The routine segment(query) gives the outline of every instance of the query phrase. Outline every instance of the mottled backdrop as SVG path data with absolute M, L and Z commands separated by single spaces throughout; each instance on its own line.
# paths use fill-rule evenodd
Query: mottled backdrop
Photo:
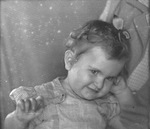
M 85 21 L 93 19 L 98 19 L 101 13 L 105 6 L 106 0 L 38 0 L 33 1 L 17 0 L 10 0 L 6 1 L 1 1 L 1 58 L 1 76 L 0 99 L 0 105 L 1 110 L 0 114 L 2 122 L 6 114 L 14 110 L 14 106 L 9 98 L 9 94 L 12 89 L 17 87 L 21 85 L 30 86 L 37 85 L 49 81 L 58 76 L 67 74 L 64 68 L 63 57 L 65 48 L 64 45 L 65 41 L 71 30 L 76 28 L 83 24 Z
M 149 62 L 148 50 L 148 46 L 150 38 L 148 34 L 150 26 L 149 25 L 149 12 L 148 8 L 149 4 L 149 0 L 2 0 L 0 3 L 0 25 L 1 57 L 0 61 L 1 67 L 0 73 L 1 73 L 0 84 L 0 124 L 2 128 L 4 119 L 6 115 L 15 109 L 15 104 L 10 100 L 9 95 L 10 91 L 15 88 L 22 85 L 27 86 L 32 86 L 47 82 L 53 79 L 58 76 L 63 76 L 67 74 L 64 68 L 63 58 L 65 49 L 64 44 L 71 30 L 75 29 L 82 25 L 86 21 L 94 19 L 99 19 L 104 9 L 104 17 L 108 15 L 107 19 L 105 20 L 110 22 L 114 14 L 123 19 L 124 21 L 124 27 L 130 32 L 131 36 L 131 47 L 132 51 L 130 67 L 130 76 L 128 80 L 128 84 L 131 89 L 137 93 L 137 98 L 140 98 L 140 102 L 144 104 L 149 108 L 147 105 L 150 101 L 149 100 L 150 87 L 149 83 L 150 81 L 148 61 Z M 134 116 L 133 120 L 137 119 Z

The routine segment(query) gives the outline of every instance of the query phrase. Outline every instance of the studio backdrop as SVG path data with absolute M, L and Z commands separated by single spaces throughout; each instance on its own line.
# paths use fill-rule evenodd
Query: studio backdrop
M 0 44 L 1 52 L 0 56 L 1 62 L 1 71 L 0 99 L 0 112 L 1 122 L 0 124 L 2 128 L 3 126 L 4 119 L 8 113 L 12 112 L 15 108 L 15 105 L 8 96 L 11 90 L 22 85 L 25 86 L 32 86 L 41 84 L 50 81 L 58 76 L 66 76 L 66 71 L 64 68 L 64 54 L 65 48 L 64 44 L 71 30 L 75 29 L 79 27 L 88 20 L 99 19 L 103 11 L 108 12 L 107 18 L 104 20 L 110 22 L 114 14 L 121 18 L 123 18 L 124 22 L 124 26 L 128 29 L 131 34 L 132 40 L 131 39 L 133 52 L 132 55 L 132 60 L 130 66 L 130 74 L 132 75 L 129 79 L 129 83 L 133 91 L 137 91 L 145 84 L 148 79 L 148 36 L 149 27 L 148 18 L 148 0 L 79 0 L 35 0 L 31 1 L 25 0 L 6 0 L 1 2 L 1 23 L 0 21 L 1 27 L 0 29 L 1 33 L 1 40 Z M 133 71 L 137 68 L 136 72 Z M 142 69 L 142 73 L 139 69 Z M 142 59 L 144 61 L 141 63 Z M 139 68 L 137 66 L 140 64 Z

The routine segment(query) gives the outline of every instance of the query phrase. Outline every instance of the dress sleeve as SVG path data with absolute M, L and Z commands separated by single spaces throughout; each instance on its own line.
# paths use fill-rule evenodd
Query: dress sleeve
M 64 100 L 65 96 L 65 94 L 64 90 L 61 90 L 63 89 L 59 87 L 61 86 L 57 86 L 52 80 L 52 82 L 44 83 L 44 84 L 32 87 L 30 87 L 20 86 L 20 87 L 13 90 L 12 91 L 9 96 L 13 100 L 17 103 L 19 100 L 23 99 L 32 98 L 36 98 L 38 96 L 42 96 L 44 99 L 44 104 L 47 105 L 51 104 L 51 103 L 55 104 L 60 103 Z

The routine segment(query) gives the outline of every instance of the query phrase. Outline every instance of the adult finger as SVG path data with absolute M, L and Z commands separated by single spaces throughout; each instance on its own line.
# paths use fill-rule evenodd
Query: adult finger
M 38 106 L 37 110 L 39 110 L 39 109 L 44 107 L 44 101 L 43 97 L 39 96 L 36 98 L 37 104 L 37 108 Z
M 31 105 L 31 109 L 32 111 L 36 111 L 37 104 L 37 100 L 36 102 L 35 98 L 30 98 Z
M 17 111 L 25 111 L 25 103 L 23 99 L 22 99 L 17 102 L 17 106 L 16 107 Z
M 26 113 L 30 111 L 31 103 L 29 99 L 26 99 L 25 102 L 25 111 Z

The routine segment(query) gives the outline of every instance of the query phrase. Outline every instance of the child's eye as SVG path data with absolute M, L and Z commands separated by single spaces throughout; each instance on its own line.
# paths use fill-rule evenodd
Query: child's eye
M 99 74 L 98 73 L 98 71 L 96 70 L 91 70 L 91 73 L 95 75 Z

